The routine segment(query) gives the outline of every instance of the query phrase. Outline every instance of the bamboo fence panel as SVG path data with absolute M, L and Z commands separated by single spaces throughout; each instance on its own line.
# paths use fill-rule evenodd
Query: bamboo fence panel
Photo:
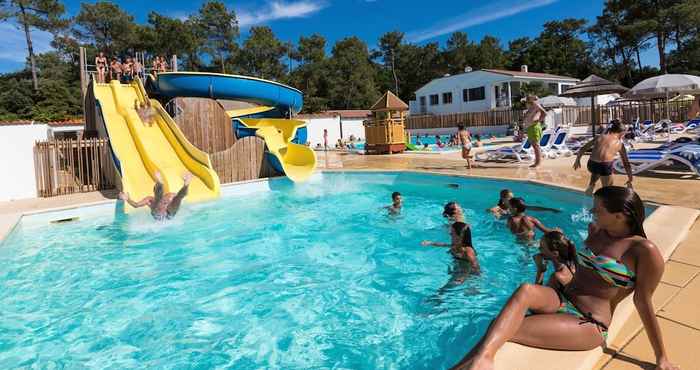
M 75 193 L 96 191 L 114 188 L 115 170 L 113 166 L 108 139 L 55 139 L 44 141 L 36 141 L 34 149 L 34 156 L 37 191 L 40 197 L 49 197 Z

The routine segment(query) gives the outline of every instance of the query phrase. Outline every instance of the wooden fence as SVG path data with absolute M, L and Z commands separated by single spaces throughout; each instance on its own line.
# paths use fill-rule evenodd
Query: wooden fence
M 34 148 L 34 156 L 37 191 L 40 197 L 48 197 L 73 193 L 94 191 L 114 188 L 115 171 L 112 162 L 108 139 L 54 139 L 46 141 L 37 141 Z
M 641 121 L 650 120 L 657 122 L 668 117 L 674 122 L 683 122 L 687 120 L 687 115 L 692 101 L 679 101 L 671 102 L 667 105 L 665 101 L 653 101 L 649 102 L 625 102 L 610 106 L 600 106 L 595 110 L 598 117 L 598 122 L 609 122 L 613 119 L 618 119 L 625 123 L 633 123 L 638 117 Z M 406 119 L 406 129 L 414 129 L 444 128 L 455 127 L 460 124 L 470 127 L 509 125 L 521 121 L 524 114 L 523 110 L 509 110 L 462 113 L 440 115 L 432 115 L 410 116 Z M 577 126 L 586 126 L 591 125 L 591 107 L 562 107 L 562 123 Z
M 214 153 L 210 155 L 211 162 L 214 169 L 217 173 L 221 183 L 228 183 L 270 177 L 279 176 L 274 169 L 269 164 L 264 153 L 265 145 L 264 141 L 257 137 L 246 137 L 241 139 L 237 140 L 235 144 L 226 150 Z
M 177 106 L 178 114 L 173 118 L 187 139 L 198 148 L 210 154 L 223 151 L 230 148 L 236 141 L 232 126 L 231 120 L 226 113 L 224 109 L 216 100 L 200 98 L 178 98 L 173 101 Z

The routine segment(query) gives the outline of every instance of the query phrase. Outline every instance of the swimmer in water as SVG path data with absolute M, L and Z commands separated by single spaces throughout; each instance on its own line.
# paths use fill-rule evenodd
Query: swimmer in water
M 400 192 L 393 192 L 391 196 L 392 198 L 392 205 L 384 207 L 389 211 L 390 216 L 391 215 L 397 215 L 401 213 L 402 206 L 403 204 L 402 200 L 402 196 Z
M 522 240 L 529 241 L 533 239 L 535 235 L 535 227 L 544 233 L 548 233 L 558 229 L 551 229 L 546 227 L 537 219 L 531 216 L 525 214 L 527 207 L 523 199 L 521 198 L 512 198 L 509 203 L 512 211 L 507 224 L 512 233 Z
M 510 200 L 514 198 L 514 195 L 512 191 L 508 189 L 504 189 L 500 191 L 499 198 L 497 205 L 487 210 L 499 218 L 504 215 L 508 215 L 512 213 L 512 210 L 509 204 Z M 527 209 L 531 211 L 546 211 L 556 213 L 561 213 L 561 210 L 545 207 L 529 205 L 526 205 Z
M 183 175 L 183 187 L 176 193 L 164 193 L 163 181 L 160 172 L 155 172 L 155 178 L 156 182 L 153 190 L 154 196 L 148 196 L 137 202 L 133 201 L 130 197 L 128 193 L 120 192 L 118 198 L 128 203 L 136 209 L 147 205 L 151 210 L 151 214 L 155 220 L 161 221 L 167 219 L 172 219 L 178 211 L 182 201 L 187 194 L 189 185 L 192 179 L 192 174 L 188 172 Z
M 456 222 L 465 222 L 465 219 L 463 211 L 459 204 L 456 202 L 448 202 L 444 207 L 443 214 L 442 212 L 443 217 L 447 218 L 449 224 Z
M 446 247 L 450 247 L 450 252 L 458 264 L 456 270 L 463 272 L 457 274 L 457 277 L 453 276 L 454 282 L 461 284 L 464 280 L 465 276 L 463 267 L 468 267 L 467 275 L 470 273 L 480 274 L 480 267 L 474 247 L 472 243 L 472 235 L 470 226 L 463 222 L 454 222 L 450 228 L 451 243 L 447 243 L 428 241 L 422 241 L 421 245 L 425 246 Z
M 545 234 L 541 239 L 539 247 L 540 253 L 534 256 L 533 259 L 537 267 L 537 274 L 535 280 L 536 284 L 543 285 L 544 281 L 544 274 L 547 269 L 547 261 L 551 262 L 554 271 L 547 285 L 554 288 L 563 287 L 569 284 L 575 273 L 577 261 L 576 260 L 576 247 L 561 231 L 553 231 Z

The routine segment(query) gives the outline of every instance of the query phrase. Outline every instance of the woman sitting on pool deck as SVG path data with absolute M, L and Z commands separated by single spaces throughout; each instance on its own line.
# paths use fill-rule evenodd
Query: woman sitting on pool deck
M 562 289 L 524 283 L 515 291 L 480 341 L 454 368 L 475 370 L 493 369 L 496 352 L 508 341 L 545 349 L 577 351 L 590 350 L 604 344 L 615 307 L 618 303 L 631 294 L 636 308 L 656 356 L 656 370 L 671 370 L 680 368 L 669 362 L 652 301 L 652 295 L 659 283 L 664 270 L 664 260 L 657 246 L 647 239 L 643 226 L 645 215 L 644 205 L 639 197 L 633 190 L 624 187 L 613 186 L 601 188 L 594 194 L 593 221 L 590 226 L 584 249 L 577 253 L 579 267 L 570 283 Z M 526 317 L 528 311 L 536 314 Z

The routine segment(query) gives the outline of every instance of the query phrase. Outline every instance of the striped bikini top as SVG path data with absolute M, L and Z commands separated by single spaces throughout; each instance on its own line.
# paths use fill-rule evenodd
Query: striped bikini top
M 635 273 L 627 268 L 627 266 L 613 258 L 607 256 L 594 254 L 588 247 L 577 252 L 579 264 L 596 272 L 604 280 L 612 286 L 628 289 L 634 288 L 635 282 Z

